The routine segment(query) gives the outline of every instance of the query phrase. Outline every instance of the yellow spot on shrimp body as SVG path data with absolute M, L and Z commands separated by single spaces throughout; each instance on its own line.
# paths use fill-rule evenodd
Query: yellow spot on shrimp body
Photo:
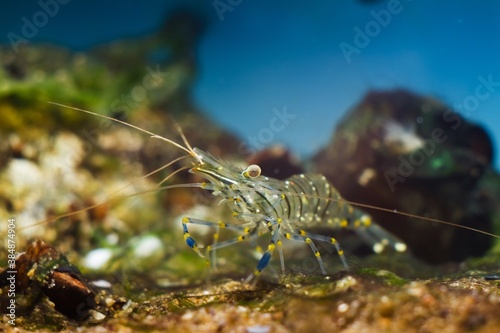
M 360 220 L 363 225 L 363 226 L 368 227 L 371 225 L 372 221 L 370 217 L 366 215 L 362 216 Z

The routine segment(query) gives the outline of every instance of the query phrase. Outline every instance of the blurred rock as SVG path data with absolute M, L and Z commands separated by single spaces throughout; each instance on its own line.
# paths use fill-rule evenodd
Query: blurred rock
M 287 149 L 281 145 L 275 145 L 258 152 L 250 156 L 247 160 L 248 165 L 255 164 L 260 166 L 262 171 L 262 175 L 278 179 L 283 180 L 295 174 L 303 173 L 304 171 L 296 157 Z
M 493 203 L 498 201 L 499 190 L 486 191 L 485 187 L 493 180 L 498 183 L 499 175 L 492 171 L 493 147 L 488 135 L 482 127 L 471 123 L 437 100 L 417 95 L 405 90 L 397 90 L 385 92 L 369 92 L 358 105 L 346 115 L 337 128 L 330 144 L 315 156 L 317 170 L 327 176 L 345 198 L 354 201 L 446 221 L 487 231 L 492 231 L 492 219 L 498 215 Z M 414 255 L 432 263 L 462 259 L 468 256 L 479 256 L 489 248 L 493 238 L 470 231 L 376 210 L 366 210 L 382 225 L 406 241 Z
M 90 284 L 85 279 L 76 266 L 72 265 L 66 257 L 53 247 L 37 239 L 29 245 L 26 251 L 20 254 L 15 261 L 15 269 L 5 269 L 0 275 L 0 288 L 8 285 L 7 279 L 12 275 L 11 271 L 15 271 L 15 291 L 19 294 L 25 294 L 27 298 L 37 294 L 42 293 L 46 295 L 54 305 L 55 309 L 70 318 L 78 320 L 83 320 L 88 319 L 91 310 L 99 308 L 96 302 L 96 292 Z M 35 297 L 28 308 L 36 306 L 41 301 L 41 297 Z M 8 293 L 2 293 L 4 298 Z

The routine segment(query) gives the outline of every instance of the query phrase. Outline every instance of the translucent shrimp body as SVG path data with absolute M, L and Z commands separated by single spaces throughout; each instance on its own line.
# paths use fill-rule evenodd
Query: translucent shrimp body
M 187 245 L 195 250 L 202 257 L 209 259 L 213 251 L 269 232 L 272 238 L 249 279 L 260 275 L 269 263 L 276 248 L 278 249 L 282 272 L 285 268 L 282 248 L 284 238 L 307 243 L 315 255 L 322 273 L 326 274 L 321 254 L 314 242 L 322 242 L 334 247 L 344 266 L 348 268 L 344 253 L 339 243 L 335 238 L 319 234 L 308 233 L 305 229 L 318 227 L 334 229 L 353 229 L 361 238 L 370 244 L 375 252 L 381 252 L 388 246 L 399 252 L 407 250 L 405 244 L 373 222 L 370 216 L 353 207 L 343 200 L 338 192 L 323 175 L 315 174 L 305 174 L 295 175 L 283 181 L 260 175 L 260 168 L 254 164 L 243 171 L 194 147 L 193 151 L 199 162 L 190 171 L 207 179 L 209 183 L 202 183 L 201 188 L 213 191 L 214 195 L 221 196 L 232 211 L 234 216 L 240 223 L 215 222 L 186 217 L 182 220 L 184 236 Z M 205 254 L 201 253 L 200 248 L 188 231 L 189 224 L 232 229 L 240 233 L 238 237 L 207 246 Z M 217 232 L 213 240 L 219 239 Z

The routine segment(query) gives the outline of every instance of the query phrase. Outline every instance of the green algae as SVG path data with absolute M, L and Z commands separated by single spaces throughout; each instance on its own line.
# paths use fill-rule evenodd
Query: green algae
M 401 286 L 409 282 L 407 280 L 403 278 L 390 271 L 372 268 L 363 268 L 359 270 L 359 273 L 373 276 L 377 277 L 382 278 L 385 283 L 391 286 Z

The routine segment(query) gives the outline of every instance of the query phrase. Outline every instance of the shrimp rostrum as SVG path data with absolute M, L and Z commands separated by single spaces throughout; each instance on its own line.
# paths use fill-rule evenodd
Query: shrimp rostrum
M 406 251 L 406 245 L 374 222 L 369 215 L 356 208 L 344 199 L 325 177 L 319 174 L 303 174 L 295 175 L 283 181 L 261 175 L 261 168 L 256 165 L 251 165 L 244 169 L 240 169 L 197 148 L 192 148 L 178 125 L 174 123 L 183 141 L 185 146 L 123 121 L 85 110 L 52 103 L 58 105 L 112 120 L 141 131 L 169 143 L 187 153 L 192 160 L 191 172 L 205 178 L 206 182 L 190 184 L 177 184 L 166 188 L 189 186 L 211 191 L 213 195 L 220 196 L 233 213 L 235 222 L 217 222 L 188 217 L 182 219 L 183 236 L 186 244 L 200 256 L 213 263 L 216 250 L 268 234 L 269 240 L 267 246 L 261 254 L 254 271 L 247 280 L 259 276 L 268 265 L 274 253 L 278 252 L 282 272 L 286 271 L 283 252 L 283 242 L 288 240 L 306 243 L 312 251 L 322 273 L 327 273 L 317 244 L 322 243 L 335 249 L 344 267 L 349 268 L 343 249 L 336 238 L 323 234 L 311 233 L 305 230 L 317 228 L 336 230 L 345 229 L 352 230 L 371 246 L 374 252 L 379 253 L 388 247 L 400 252 Z M 199 225 L 235 231 L 238 235 L 233 238 L 218 242 L 218 233 L 214 234 L 214 243 L 203 248 L 192 236 L 189 231 L 189 225 Z

